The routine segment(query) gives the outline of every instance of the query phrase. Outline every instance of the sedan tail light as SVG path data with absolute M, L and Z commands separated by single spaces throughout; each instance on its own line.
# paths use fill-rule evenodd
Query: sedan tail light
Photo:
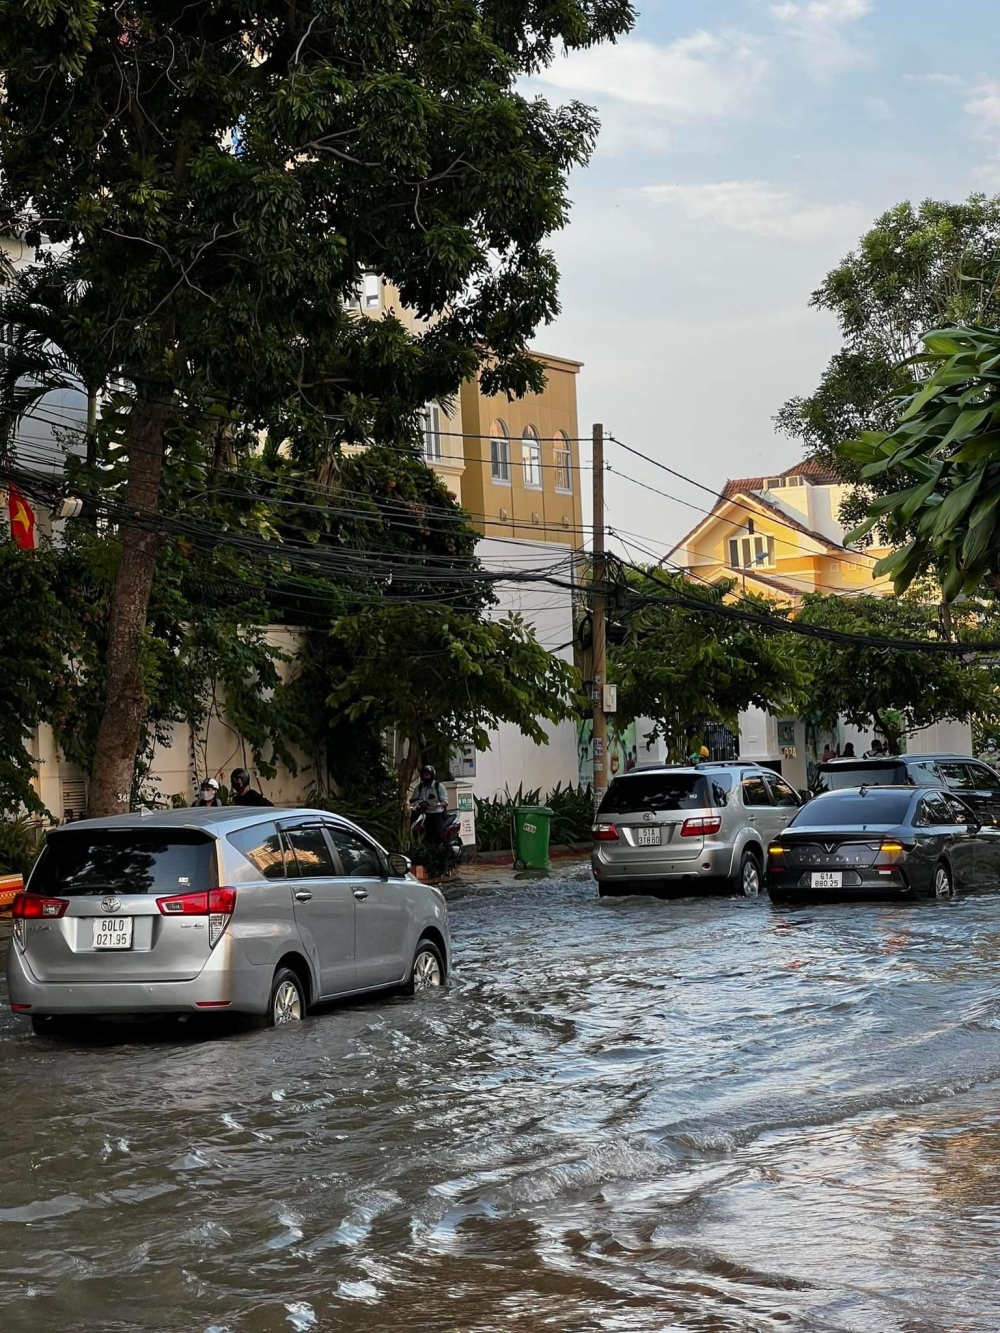
M 683 837 L 699 837 L 713 835 L 720 831 L 722 823 L 721 815 L 712 817 L 696 817 L 685 819 L 679 834 Z
M 786 850 L 785 846 L 779 843 L 771 843 L 768 848 L 768 869 L 769 873 L 785 873 L 786 867 L 784 858 Z
M 223 887 L 204 892 L 197 892 L 156 899 L 159 912 L 165 916 L 186 915 L 209 916 L 209 941 L 211 949 L 215 947 L 228 925 L 236 905 L 237 889 L 230 887 Z
M 592 839 L 596 842 L 607 842 L 619 840 L 619 833 L 614 823 L 595 825 L 592 829 Z

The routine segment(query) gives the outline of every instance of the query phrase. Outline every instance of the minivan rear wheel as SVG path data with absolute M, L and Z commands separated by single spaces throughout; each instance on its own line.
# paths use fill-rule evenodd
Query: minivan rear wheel
M 290 968 L 278 968 L 273 979 L 267 1019 L 269 1027 L 282 1026 L 292 1022 L 300 1021 L 305 1015 L 306 1005 L 304 990 L 301 980 Z
M 55 1037 L 65 1035 L 69 1025 L 65 1019 L 58 1016 L 31 1015 L 31 1025 L 35 1035 L 45 1037 Z

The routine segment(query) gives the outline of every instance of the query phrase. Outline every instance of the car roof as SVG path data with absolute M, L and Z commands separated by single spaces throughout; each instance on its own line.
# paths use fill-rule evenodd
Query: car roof
M 345 825 L 351 823 L 345 817 L 329 812 L 307 807 L 261 807 L 233 805 L 220 807 L 200 807 L 145 811 L 72 822 L 49 831 L 55 833 L 66 830 L 84 830 L 144 828 L 180 828 L 195 829 L 222 834 L 236 825 L 300 817 L 322 817 Z
M 840 796 L 847 794 L 856 795 L 863 791 L 866 795 L 892 791 L 900 791 L 915 795 L 948 790 L 941 786 L 914 786 L 910 784 L 867 784 L 861 783 L 856 787 L 847 787 L 819 793 L 812 799 L 817 800 Z
M 894 755 L 890 754 L 847 757 L 842 756 L 820 762 L 819 767 L 824 768 L 842 765 L 852 766 L 865 765 L 883 765 L 888 762 L 903 763 L 910 761 L 944 760 L 977 761 L 975 756 L 955 753 L 933 752 L 910 752 L 902 755 Z
M 761 771 L 768 771 L 754 761 L 705 761 L 698 765 L 676 765 L 662 764 L 639 766 L 625 773 L 616 776 L 615 781 L 638 776 L 644 776 L 665 773 L 697 774 L 716 769 L 746 768 Z

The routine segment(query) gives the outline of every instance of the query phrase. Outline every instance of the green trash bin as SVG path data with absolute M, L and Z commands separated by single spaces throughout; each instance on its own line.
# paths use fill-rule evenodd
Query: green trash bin
M 516 806 L 513 812 L 513 851 L 515 867 L 545 870 L 549 869 L 549 847 L 552 809 L 546 806 Z

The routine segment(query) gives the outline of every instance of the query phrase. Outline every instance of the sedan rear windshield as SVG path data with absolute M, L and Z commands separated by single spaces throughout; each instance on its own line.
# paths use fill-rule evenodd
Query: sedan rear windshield
M 630 775 L 613 781 L 599 809 L 600 814 L 623 814 L 636 811 L 672 811 L 709 808 L 711 802 L 705 777 L 699 774 L 665 773 L 655 774 Z
M 905 791 L 881 791 L 875 789 L 862 796 L 855 792 L 846 792 L 819 797 L 803 806 L 788 826 L 796 828 L 813 827 L 833 828 L 844 826 L 879 825 L 895 825 L 904 821 L 914 797 L 913 793 Z
M 63 829 L 50 834 L 28 882 L 29 891 L 62 897 L 159 893 L 175 894 L 206 889 L 216 884 L 214 839 L 195 829 Z
M 839 764 L 830 767 L 820 766 L 817 787 L 822 791 L 832 791 L 859 787 L 863 785 L 889 785 L 906 784 L 907 775 L 905 766 L 894 761 L 883 765 L 865 763 L 854 766 L 846 766 Z

